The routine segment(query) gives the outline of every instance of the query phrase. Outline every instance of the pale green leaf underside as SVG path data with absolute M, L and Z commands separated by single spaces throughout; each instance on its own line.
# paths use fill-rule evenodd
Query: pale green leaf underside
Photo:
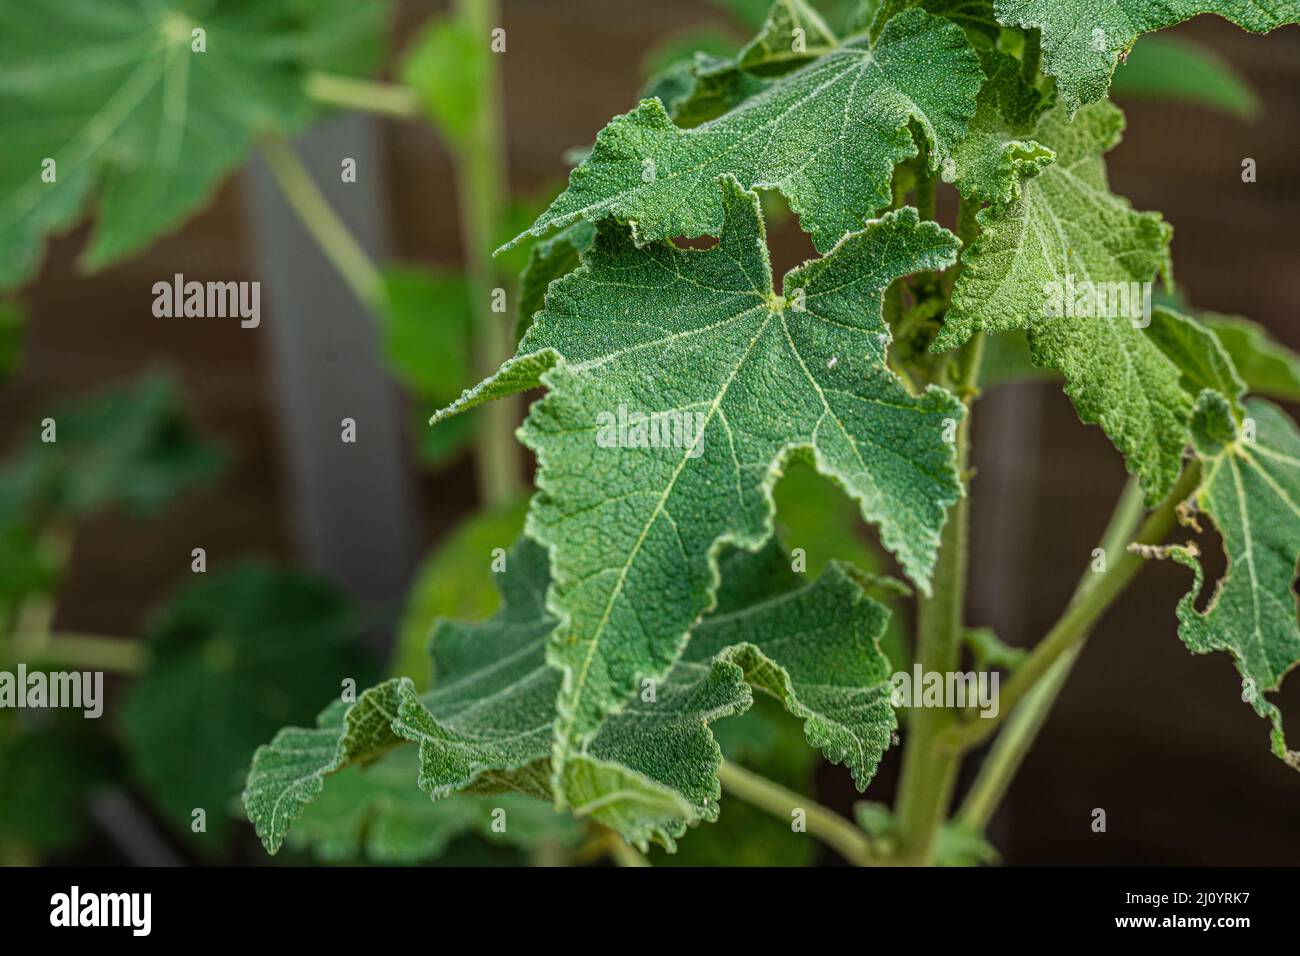
M 1239 317 L 1200 312 L 1199 318 L 1219 339 L 1251 393 L 1261 396 L 1300 403 L 1300 355 L 1273 340 L 1263 326 Z
M 45 235 L 75 224 L 95 197 L 99 223 L 86 255 L 87 265 L 96 269 L 135 252 L 204 203 L 222 177 L 245 159 L 258 132 L 296 130 L 310 118 L 313 108 L 303 92 L 303 78 L 315 55 L 312 39 L 329 19 L 346 11 L 340 4 L 283 6 L 258 0 L 231 0 L 217 4 L 186 0 L 66 0 L 53 4 L 5 3 L 0 9 L 0 133 L 7 154 L 0 168 L 0 287 L 20 283 L 37 268 Z M 375 28 L 382 5 L 362 0 L 353 7 Z M 206 51 L 192 52 L 192 29 L 205 29 Z M 55 160 L 56 181 L 42 181 L 43 161 Z
M 637 845 L 653 840 L 668 846 L 693 822 L 717 818 L 719 791 L 716 775 L 722 757 L 706 724 L 750 706 L 749 684 L 771 692 L 804 721 L 809 742 L 851 769 L 861 788 L 871 777 L 896 725 L 888 688 L 889 664 L 876 646 L 888 616 L 839 565 L 832 565 L 814 582 L 803 586 L 774 542 L 758 555 L 735 551 L 724 557 L 718 610 L 695 627 L 692 647 L 667 678 L 603 725 L 585 753 L 569 757 L 552 790 L 551 746 L 561 674 L 546 663 L 546 639 L 557 623 L 544 606 L 548 579 L 545 550 L 522 538 L 499 578 L 504 603 L 495 617 L 480 624 L 441 623 L 432 642 L 436 680 L 430 692 L 418 696 L 409 680 L 397 679 L 365 693 L 344 720 L 338 705 L 323 714 L 318 731 L 286 729 L 256 755 L 244 801 L 264 843 L 274 853 L 296 815 L 320 795 L 324 777 L 352 763 L 375 759 L 403 739 L 419 743 L 419 787 L 436 799 L 460 792 L 485 793 L 517 792 L 559 803 L 609 826 Z M 336 806 L 327 816 L 344 816 L 346 808 Z
M 1300 23 L 1300 4 L 1293 0 L 1087 0 L 995 0 L 998 19 L 1004 24 L 1042 30 L 1043 72 L 1055 76 L 1061 99 L 1070 112 L 1105 96 L 1121 52 L 1129 49 L 1140 34 L 1166 28 L 1203 13 L 1215 13 L 1250 31 L 1261 33 L 1289 23 Z
M 1286 674 L 1300 662 L 1300 629 L 1294 585 L 1300 560 L 1300 433 L 1285 414 L 1267 401 L 1250 400 L 1244 412 L 1256 431 L 1253 443 L 1237 430 L 1227 401 L 1207 391 L 1198 405 L 1196 443 L 1204 461 L 1205 475 L 1196 499 L 1199 508 L 1213 520 L 1221 535 L 1229 566 L 1204 615 L 1196 610 L 1196 600 L 1202 589 L 1203 571 L 1195 557 L 1180 548 L 1174 555 L 1195 571 L 1195 585 L 1179 606 L 1180 637 L 1196 654 L 1219 650 L 1231 652 L 1243 680 L 1243 696 L 1261 716 L 1272 721 L 1272 749 L 1275 754 L 1300 770 L 1300 753 L 1287 749 L 1280 712 L 1263 694 L 1277 690 Z
M 580 838 L 583 830 L 570 815 L 558 812 L 549 804 L 515 794 L 486 796 L 464 795 L 433 801 L 413 783 L 418 778 L 418 748 L 402 747 L 386 754 L 370 766 L 350 766 L 331 776 L 328 785 L 316 800 L 306 806 L 285 840 L 290 849 L 311 851 L 320 860 L 343 862 L 363 859 L 379 864 L 408 865 L 439 858 L 453 840 L 474 833 L 487 840 L 527 850 L 545 841 L 568 845 Z
M 1108 102 L 1086 108 L 1070 123 L 1060 107 L 1044 115 L 1033 138 L 1058 153 L 1056 162 L 1023 183 L 1019 201 L 992 206 L 980 212 L 981 236 L 963 256 L 963 269 L 936 349 L 955 348 L 977 331 L 996 332 L 1027 328 L 1034 364 L 1061 370 L 1078 413 L 1085 422 L 1099 424 L 1126 457 L 1129 470 L 1141 478 L 1150 500 L 1159 499 L 1172 486 L 1180 470 L 1192 399 L 1181 385 L 1181 373 L 1141 326 L 1143 319 L 1143 286 L 1165 268 L 1171 230 L 1158 214 L 1135 212 L 1127 201 L 1110 193 L 1102 155 L 1117 143 L 1123 124 L 1122 114 Z M 1085 290 L 1106 291 L 1106 306 L 1099 308 L 1098 296 L 1080 299 Z M 1089 311 L 1106 311 L 1106 316 L 1088 315 Z
M 534 406 L 520 436 L 539 454 L 539 493 L 529 514 L 529 534 L 553 550 L 551 607 L 564 622 L 551 641 L 551 662 L 570 674 L 560 701 L 559 751 L 581 748 L 606 715 L 624 705 L 642 678 L 662 676 L 675 662 L 692 623 L 712 605 L 717 579 L 714 556 L 724 541 L 755 549 L 771 536 L 771 489 L 783 461 L 799 450 L 811 450 L 817 467 L 847 490 L 913 579 L 926 588 L 948 506 L 962 494 L 946 429 L 964 414 L 960 402 L 938 388 L 913 397 L 886 366 L 887 330 L 879 314 L 884 290 L 900 274 L 950 265 L 957 246 L 951 234 L 904 208 L 847 237 L 829 254 L 787 274 L 782 297 L 775 295 L 756 196 L 725 180 L 727 225 L 718 244 L 707 251 L 682 250 L 663 242 L 637 249 L 625 228 L 606 221 L 580 270 L 552 284 L 545 308 L 501 374 L 467 393 L 452 411 L 542 382 L 553 391 Z M 608 417 L 620 411 L 680 415 L 702 439 L 671 447 L 599 447 L 616 441 Z M 630 430 L 623 445 L 640 445 Z
M 243 795 L 244 808 L 264 845 L 272 854 L 279 849 L 291 825 L 305 807 L 321 794 L 326 776 L 349 765 L 376 760 L 402 740 L 390 729 L 399 705 L 399 690 L 407 681 L 397 677 L 367 690 L 352 705 L 337 702 L 322 712 L 314 729 L 288 727 L 278 732 L 270 744 L 259 747 L 254 755 Z
M 894 166 L 918 152 L 908 126 L 915 121 L 930 142 L 931 161 L 937 166 L 961 141 L 984 75 L 960 27 L 915 9 L 892 19 L 874 47 L 864 37 L 849 42 L 795 72 L 787 74 L 722 117 L 686 131 L 675 126 L 658 100 L 643 101 L 635 111 L 615 119 L 598 135 L 593 152 L 571 175 L 569 186 L 529 230 L 537 236 L 581 218 L 596 221 L 611 216 L 631 224 L 638 244 L 681 236 L 717 235 L 723 225 L 723 204 L 715 184 L 719 175 L 732 174 L 747 188 L 777 188 L 785 195 L 819 250 L 825 251 L 891 201 L 890 182 Z

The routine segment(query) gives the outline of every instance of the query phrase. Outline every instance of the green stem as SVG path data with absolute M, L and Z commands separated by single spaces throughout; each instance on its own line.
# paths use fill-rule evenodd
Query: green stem
M 376 311 L 382 306 L 384 293 L 381 275 L 364 250 L 322 194 L 290 143 L 280 136 L 267 136 L 261 142 L 263 155 L 270 171 L 290 205 L 325 255 L 357 297 L 369 310 Z
M 719 777 L 726 792 L 769 813 L 786 822 L 793 821 L 795 810 L 803 810 L 808 832 L 834 849 L 849 862 L 859 866 L 876 865 L 879 861 L 875 850 L 867 834 L 838 814 L 808 798 L 733 763 L 724 761 L 719 771 Z
M 491 375 L 513 352 L 512 329 L 509 310 L 503 313 L 491 311 L 497 278 L 490 254 L 508 191 L 505 163 L 500 81 L 495 55 L 488 53 L 489 61 L 483 73 L 484 86 L 472 128 L 464 139 L 452 145 L 456 168 L 456 179 L 467 276 L 477 317 L 473 346 L 475 363 L 482 378 Z M 479 412 L 483 420 L 476 436 L 478 490 L 482 505 L 499 505 L 517 498 L 523 491 L 520 450 L 512 435 L 518 419 L 518 401 L 507 399 L 491 402 Z M 457 14 L 464 19 L 477 41 L 486 45 L 492 28 L 498 24 L 497 0 L 457 0 Z
M 54 665 L 69 666 L 77 669 L 98 670 L 134 674 L 145 670 L 149 660 L 148 648 L 139 641 L 72 632 L 47 633 L 20 633 L 15 636 L 6 656 L 14 663 L 22 662 L 30 665 Z
M 1012 780 L 1029 752 L 1082 650 L 1082 643 L 1056 660 L 1008 718 L 1006 726 L 995 742 L 958 814 L 958 819 L 978 831 L 983 830 L 1004 798 Z M 1130 479 L 1123 492 L 1101 543 L 1107 556 L 1122 552 L 1137 532 L 1143 513 L 1143 493 L 1137 479 Z M 1090 572 L 1081 581 L 1071 602 L 1078 602 L 1097 585 L 1103 574 Z
M 1146 559 L 1126 548 L 1117 559 L 1108 560 L 1108 570 L 1080 588 L 1078 595 L 1057 623 L 1032 651 L 1013 675 L 1000 695 L 1000 710 L 997 717 L 967 719 L 951 728 L 947 736 L 948 745 L 964 750 L 978 745 L 988 738 L 1028 695 L 1031 689 L 1044 679 L 1057 661 L 1073 650 L 1084 640 L 1101 617 L 1127 589 L 1147 563 Z M 1159 546 L 1177 524 L 1178 507 L 1195 492 L 1200 483 L 1201 471 L 1199 462 L 1193 462 L 1185 470 L 1170 495 L 1146 520 L 1135 539 L 1136 545 Z
M 419 118 L 420 105 L 417 93 L 408 87 L 320 72 L 312 72 L 307 75 L 304 85 L 307 96 L 323 104 L 348 109 L 353 109 L 403 119 Z
M 610 856 L 619 867 L 626 867 L 642 868 L 652 866 L 647 857 L 621 839 L 621 837 L 610 840 L 609 849 Z
M 958 355 L 957 391 L 968 408 L 957 433 L 957 465 L 965 486 L 962 498 L 949 510 L 929 594 L 918 601 L 917 661 L 925 674 L 954 672 L 959 662 L 963 637 L 969 543 L 969 497 L 968 484 L 971 408 L 974 404 L 984 339 L 980 333 Z M 947 813 L 960 764 L 960 753 L 944 744 L 944 735 L 956 717 L 949 709 L 920 707 L 910 713 L 896 808 L 901 864 L 927 865 L 931 860 L 938 834 Z

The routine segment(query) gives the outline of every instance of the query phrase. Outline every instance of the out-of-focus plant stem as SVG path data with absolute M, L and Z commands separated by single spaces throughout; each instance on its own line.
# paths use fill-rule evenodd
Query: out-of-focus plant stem
M 454 159 L 466 272 L 475 314 L 473 345 L 475 365 L 481 378 L 492 374 L 513 352 L 510 312 L 493 312 L 494 289 L 501 286 L 490 255 L 508 194 L 505 160 L 500 81 L 496 55 L 489 53 L 480 99 L 481 107 L 464 142 L 450 144 Z M 478 486 L 481 506 L 493 506 L 515 499 L 522 491 L 520 451 L 513 434 L 518 415 L 518 402 L 509 399 L 492 402 L 480 410 L 480 423 L 476 441 Z M 499 18 L 496 0 L 457 0 L 456 9 L 485 48 Z

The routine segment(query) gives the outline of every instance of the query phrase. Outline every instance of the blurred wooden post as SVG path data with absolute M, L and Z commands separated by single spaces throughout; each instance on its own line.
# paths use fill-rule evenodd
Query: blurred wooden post
M 292 536 L 301 558 L 359 598 L 390 603 L 403 595 L 416 558 L 419 535 L 400 396 L 382 366 L 377 324 L 336 273 L 285 201 L 260 157 L 252 165 L 244 191 L 266 311 L 260 333 L 264 336 L 268 390 L 278 429 L 280 458 L 287 478 Z M 297 151 L 321 190 L 375 262 L 386 260 L 388 227 L 386 175 L 374 121 L 363 117 L 346 117 L 324 123 L 297 141 Z M 356 443 L 343 443 L 341 421 L 347 417 L 356 420 Z M 344 183 L 340 174 L 344 157 L 356 160 L 356 182 Z

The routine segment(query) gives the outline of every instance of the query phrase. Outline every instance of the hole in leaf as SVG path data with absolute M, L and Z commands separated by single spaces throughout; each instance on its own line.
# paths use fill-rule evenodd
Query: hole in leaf
M 1194 535 L 1194 539 L 1201 553 L 1199 559 L 1205 573 L 1205 578 L 1202 588 L 1195 601 L 1195 608 L 1198 613 L 1206 613 L 1212 605 L 1219 588 L 1225 577 L 1232 569 L 1224 548 L 1222 536 L 1207 515 L 1201 515 L 1199 519 L 1203 530 L 1199 535 Z

